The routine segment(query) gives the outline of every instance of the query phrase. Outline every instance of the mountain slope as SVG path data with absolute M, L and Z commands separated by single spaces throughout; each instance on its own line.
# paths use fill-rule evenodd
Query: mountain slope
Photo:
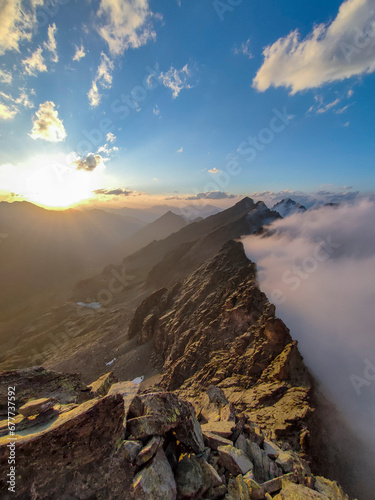
M 306 208 L 302 205 L 296 202 L 289 198 L 285 199 L 284 199 L 277 203 L 272 207 L 272 210 L 277 212 L 284 218 L 295 213 L 302 213 L 306 211 Z

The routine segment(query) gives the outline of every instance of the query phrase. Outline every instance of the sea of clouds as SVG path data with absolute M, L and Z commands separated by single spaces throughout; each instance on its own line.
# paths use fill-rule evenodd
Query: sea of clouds
M 279 220 L 271 224 L 268 236 L 251 236 L 243 238 L 246 253 L 249 258 L 257 263 L 259 281 L 262 289 L 277 307 L 277 313 L 291 330 L 291 334 L 299 343 L 299 347 L 307 365 L 348 420 L 367 442 L 371 441 L 375 444 L 375 325 L 375 204 L 373 200 L 365 199 L 341 205 L 337 208 L 324 207 Z

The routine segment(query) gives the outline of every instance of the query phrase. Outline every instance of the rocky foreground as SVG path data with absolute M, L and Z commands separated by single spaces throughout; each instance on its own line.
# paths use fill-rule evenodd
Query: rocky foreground
M 4 472 L 8 469 L 9 447 L 9 431 L 7 419 L 0 423 L 0 464 L 2 475 L 0 480 L 1 498 L 34 499 L 134 499 L 138 500 L 211 499 L 241 500 L 256 499 L 348 499 L 337 483 L 312 474 L 308 463 L 289 445 L 279 443 L 244 413 L 238 413 L 221 389 L 211 384 L 205 392 L 206 402 L 206 417 L 197 416 L 191 403 L 171 391 L 140 393 L 140 386 L 132 382 L 117 382 L 112 373 L 108 373 L 89 386 L 82 383 L 78 375 L 56 373 L 39 368 L 2 372 L 0 380 L 0 411 L 5 414 L 7 407 L 6 392 L 8 385 L 18 387 L 18 416 L 15 423 L 16 484 L 15 493 L 9 492 Z M 35 399 L 30 397 L 36 387 L 43 398 Z

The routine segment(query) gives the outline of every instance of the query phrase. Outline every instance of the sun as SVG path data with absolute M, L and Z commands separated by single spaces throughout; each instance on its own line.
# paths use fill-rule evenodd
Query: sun
M 104 173 L 105 169 L 104 163 L 98 165 L 94 171 L 78 170 L 72 155 L 59 154 L 55 155 L 39 155 L 26 161 L 15 168 L 10 165 L 3 165 L 0 172 L 0 182 L 4 191 L 17 193 L 24 199 L 47 208 L 66 208 L 86 200 L 94 198 L 93 190 L 101 188 L 105 179 Z

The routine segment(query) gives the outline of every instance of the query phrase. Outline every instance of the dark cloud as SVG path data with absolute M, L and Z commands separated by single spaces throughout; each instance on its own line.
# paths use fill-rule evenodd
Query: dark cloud
M 134 192 L 130 190 L 128 190 L 124 188 L 110 189 L 106 189 L 102 188 L 94 191 L 95 194 L 103 196 L 129 196 L 133 194 L 134 194 Z
M 74 162 L 77 166 L 77 170 L 92 171 L 101 163 L 102 159 L 103 158 L 99 155 L 94 155 L 93 153 L 89 153 L 86 158 L 85 160 L 80 159 Z
M 229 194 L 225 192 L 215 191 L 211 191 L 213 192 L 207 192 L 199 193 L 196 195 L 187 197 L 186 200 L 194 200 L 209 199 L 214 200 L 225 199 L 229 199 L 236 198 L 237 195 Z

